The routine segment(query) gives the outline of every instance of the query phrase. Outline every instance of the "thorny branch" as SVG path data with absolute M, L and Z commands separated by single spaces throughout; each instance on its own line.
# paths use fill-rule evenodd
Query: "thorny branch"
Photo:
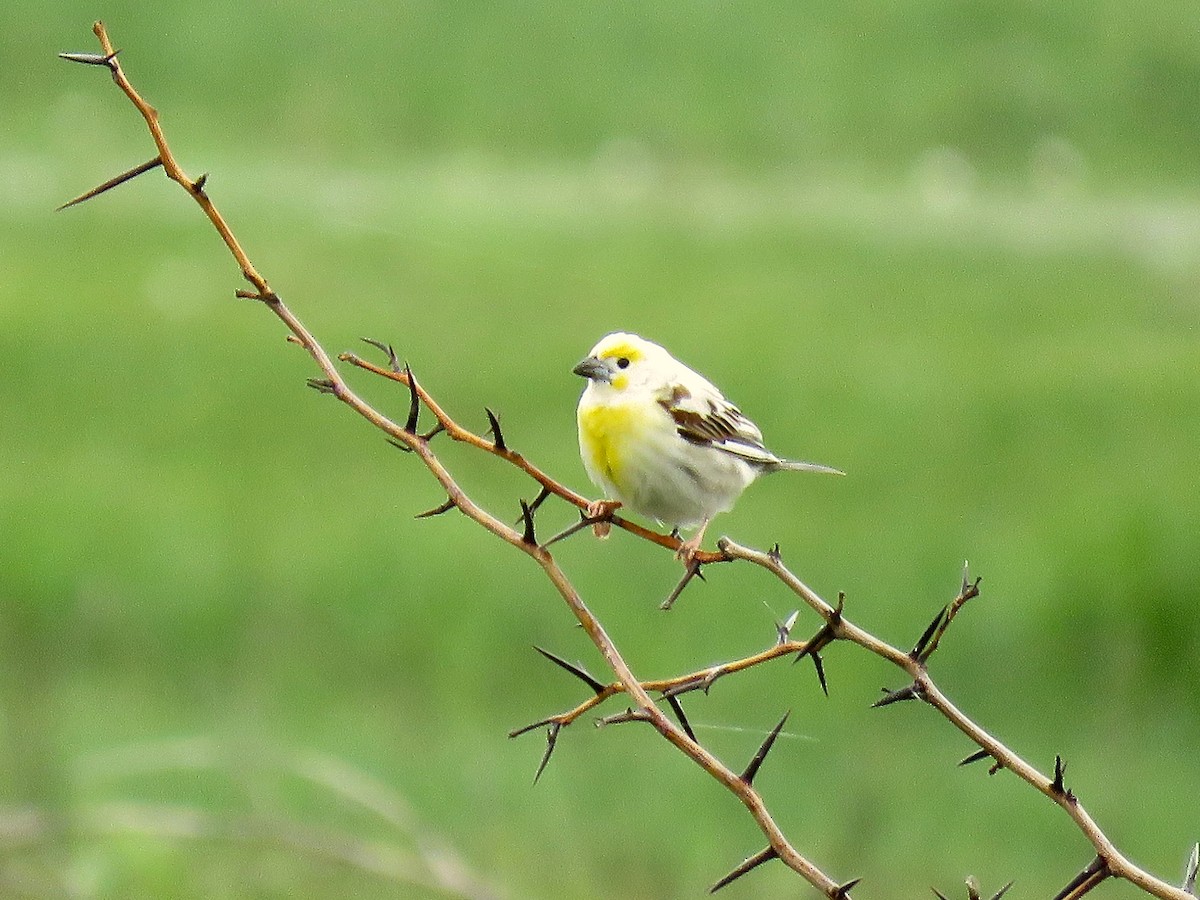
M 512 737 L 545 726 L 548 746 L 536 773 L 540 776 L 552 753 L 561 729 L 614 696 L 624 694 L 634 706 L 599 720 L 599 724 L 644 721 L 730 791 L 745 806 L 769 843 L 712 886 L 715 891 L 769 860 L 778 859 L 829 898 L 848 900 L 858 879 L 839 883 L 799 853 L 782 833 L 752 782 L 787 718 L 785 714 L 740 775 L 697 742 L 680 703 L 680 696 L 699 690 L 707 692 L 718 679 L 782 657 L 811 657 L 823 689 L 827 689 L 821 651 L 836 640 L 854 644 L 900 668 L 912 680 L 907 686 L 886 693 L 876 707 L 918 698 L 933 707 L 978 747 L 962 764 L 990 757 L 993 772 L 1005 768 L 1062 807 L 1096 851 L 1096 857 L 1059 895 L 1078 898 L 1105 878 L 1125 879 L 1154 897 L 1182 900 L 1195 896 L 1195 850 L 1181 890 L 1136 867 L 1119 852 L 1064 783 L 1064 763 L 1057 757 L 1053 778 L 1045 776 L 956 708 L 930 677 L 927 665 L 955 616 L 978 592 L 978 583 L 964 578 L 961 593 L 935 617 L 910 653 L 883 642 L 844 617 L 842 599 L 833 607 L 784 566 L 777 548 L 765 553 L 722 538 L 717 551 L 700 553 L 664 607 L 674 601 L 702 566 L 741 560 L 768 571 L 822 619 L 821 627 L 808 641 L 791 638 L 796 615 L 778 627 L 777 642 L 757 654 L 672 678 L 639 681 L 547 548 L 583 526 L 604 522 L 671 550 L 679 549 L 679 537 L 657 533 L 609 512 L 603 519 L 587 519 L 588 500 L 533 465 L 509 446 L 494 411 L 486 409 L 490 439 L 459 425 L 433 398 L 388 344 L 367 341 L 387 354 L 388 366 L 379 366 L 346 352 L 337 360 L 405 386 L 411 395 L 407 419 L 402 425 L 381 413 L 350 388 L 327 352 L 260 274 L 205 190 L 207 174 L 191 180 L 175 159 L 154 109 L 128 81 L 102 22 L 92 26 L 103 53 L 63 53 L 66 60 L 107 68 L 118 87 L 143 116 L 158 155 L 70 201 L 63 208 L 87 201 L 157 167 L 195 199 L 254 290 L 238 290 L 236 296 L 259 301 L 287 327 L 289 339 L 309 353 L 322 376 L 308 381 L 311 388 L 332 395 L 384 433 L 393 444 L 416 455 L 446 492 L 446 502 L 420 515 L 430 517 L 456 509 L 526 555 L 539 565 L 601 654 L 616 680 L 606 683 L 548 651 L 537 648 L 547 658 L 582 681 L 593 694 L 575 707 L 513 731 Z M 519 530 L 472 501 L 430 447 L 434 438 L 444 432 L 451 439 L 497 456 L 518 468 L 540 486 L 534 501 L 520 501 Z M 534 522 L 539 507 L 552 495 L 580 509 L 580 523 L 540 543 Z M 430 412 L 435 423 L 424 433 L 418 428 L 422 410 Z M 652 693 L 666 703 L 678 724 L 660 708 Z

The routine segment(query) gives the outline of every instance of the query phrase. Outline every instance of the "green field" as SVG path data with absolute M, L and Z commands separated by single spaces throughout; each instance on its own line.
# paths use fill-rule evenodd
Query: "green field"
M 582 687 L 533 652 L 535 644 L 608 674 L 537 567 L 460 516 L 413 520 L 444 497 L 426 472 L 336 402 L 304 387 L 317 371 L 264 308 L 232 298 L 242 279 L 194 204 L 156 173 L 64 213 L 54 207 L 154 153 L 141 121 L 103 72 L 57 61 L 59 50 L 94 51 L 91 18 L 103 14 L 129 75 L 160 112 L 176 153 L 227 215 L 256 264 L 332 353 L 388 340 L 459 422 L 483 432 L 485 405 L 499 412 L 510 444 L 578 490 L 591 492 L 575 449 L 573 364 L 608 330 L 634 330 L 660 342 L 727 390 L 782 454 L 838 465 L 849 477 L 779 476 L 757 484 L 709 532 L 782 553 L 800 577 L 881 638 L 908 647 L 957 589 L 964 559 L 984 583 L 933 659 L 933 675 L 959 706 L 1045 772 L 1066 758 L 1068 784 L 1127 856 L 1174 883 L 1200 830 L 1200 168 L 1200 50 L 1191 3 L 1106 3 L 582 4 L 193 4 L 175 9 L 117 2 L 96 10 L 13 1 L 0 16 L 4 103 L 0 105 L 0 457 L 0 898 L 501 897 L 511 899 L 695 898 L 763 841 L 744 809 L 648 728 L 572 726 L 536 787 L 543 738 L 506 732 L 583 700 Z M 827 651 L 828 700 L 807 664 L 762 666 L 686 700 L 700 741 L 739 770 L 785 709 L 793 716 L 756 782 L 794 845 L 836 878 L 863 877 L 855 898 L 961 897 L 968 873 L 990 891 L 1016 878 L 1010 898 L 1052 897 L 1094 854 L 1063 813 L 1011 775 L 955 765 L 974 748 L 924 705 L 867 708 L 900 675 L 852 646 Z M 604 544 L 580 534 L 555 553 L 640 676 L 668 677 L 765 648 L 796 599 L 751 566 L 713 566 L 668 615 L 656 608 L 680 574 L 671 556 L 619 532 Z M 442 457 L 480 502 L 510 520 L 536 489 L 496 461 L 445 443 Z M 817 896 L 777 863 L 724 890 L 729 898 Z M 353 374 L 364 394 L 402 418 L 407 395 Z M 546 534 L 573 521 L 574 510 L 548 503 L 539 521 Z M 1095 896 L 1142 896 L 1113 883 Z

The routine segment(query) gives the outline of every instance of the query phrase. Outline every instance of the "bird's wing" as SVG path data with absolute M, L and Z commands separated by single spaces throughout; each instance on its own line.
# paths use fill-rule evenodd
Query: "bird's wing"
M 671 417 L 680 436 L 691 443 L 734 455 L 752 463 L 763 465 L 776 465 L 783 461 L 764 446 L 761 430 L 708 383 L 689 386 L 679 382 L 663 392 L 658 401 Z

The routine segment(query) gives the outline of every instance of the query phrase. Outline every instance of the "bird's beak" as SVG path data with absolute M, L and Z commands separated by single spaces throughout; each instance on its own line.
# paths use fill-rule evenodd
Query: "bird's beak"
M 606 382 L 611 381 L 611 372 L 607 363 L 594 355 L 584 359 L 577 364 L 572 371 L 575 374 L 590 380 Z

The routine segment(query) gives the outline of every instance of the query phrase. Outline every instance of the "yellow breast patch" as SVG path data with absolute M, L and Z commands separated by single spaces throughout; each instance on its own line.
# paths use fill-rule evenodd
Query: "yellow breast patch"
M 623 471 L 628 462 L 628 446 L 631 434 L 644 427 L 644 413 L 628 405 L 604 405 L 581 410 L 579 418 L 582 445 L 593 469 L 615 485 L 620 486 L 623 480 Z

